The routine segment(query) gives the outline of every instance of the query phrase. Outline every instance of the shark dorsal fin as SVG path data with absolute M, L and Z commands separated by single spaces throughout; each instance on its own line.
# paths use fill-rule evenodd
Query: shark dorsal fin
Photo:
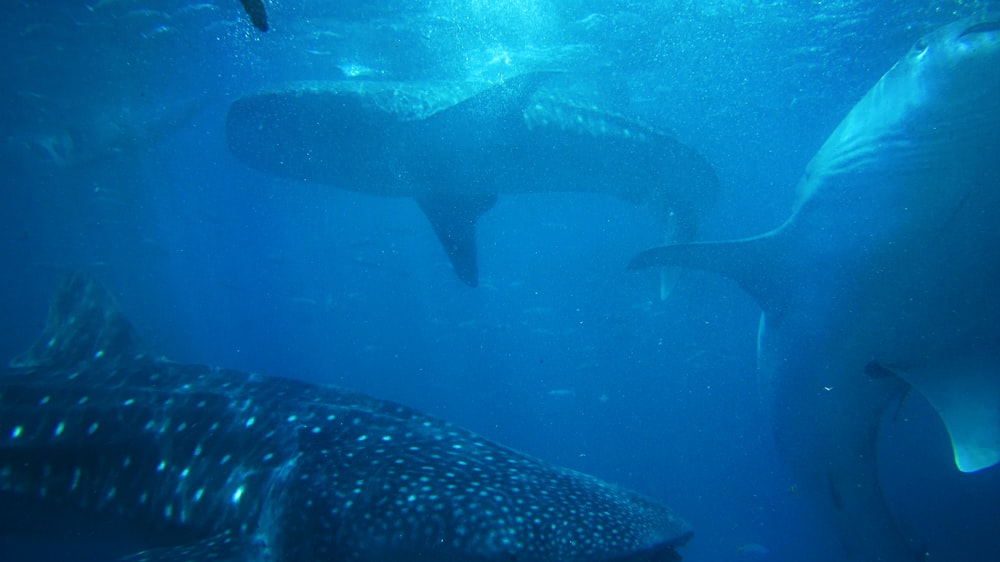
M 435 114 L 426 120 L 434 130 L 451 131 L 449 142 L 456 145 L 486 145 L 505 142 L 507 131 L 505 127 L 513 121 L 523 120 L 523 110 L 529 99 L 545 81 L 558 72 L 552 71 L 540 71 L 520 75 L 491 86 L 475 95 Z M 469 287 L 478 287 L 478 275 L 476 237 L 476 224 L 480 216 L 493 207 L 497 199 L 497 192 L 475 189 L 460 184 L 457 190 L 443 190 L 440 185 L 429 186 L 424 194 L 414 198 L 427 217 L 444 248 L 458 277 Z M 447 172 L 441 171 L 440 176 L 447 177 Z
M 45 327 L 40 337 L 32 347 L 11 361 L 11 366 L 16 368 L 47 367 L 71 367 L 85 362 L 126 357 L 132 358 L 145 353 L 143 344 L 130 323 L 119 310 L 113 298 L 102 285 L 89 274 L 78 272 L 66 276 L 52 298 Z
M 557 71 L 536 71 L 518 75 L 504 80 L 497 84 L 456 105 L 456 109 L 471 109 L 478 112 L 488 108 L 490 114 L 497 116 L 513 115 L 521 117 L 524 108 L 528 101 L 544 83 L 561 73 Z
M 529 100 L 547 80 L 559 73 L 555 71 L 538 71 L 519 75 L 491 85 L 474 95 L 440 111 L 428 118 L 428 122 L 443 130 L 460 131 L 466 134 L 479 135 L 496 132 L 498 126 L 501 132 L 505 124 L 524 119 L 523 112 Z

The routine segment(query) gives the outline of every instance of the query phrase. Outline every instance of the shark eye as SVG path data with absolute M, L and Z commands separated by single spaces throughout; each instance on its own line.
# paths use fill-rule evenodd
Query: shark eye
M 929 46 L 928 41 L 924 38 L 920 38 L 914 45 L 912 49 L 913 55 L 919 57 L 925 54 Z

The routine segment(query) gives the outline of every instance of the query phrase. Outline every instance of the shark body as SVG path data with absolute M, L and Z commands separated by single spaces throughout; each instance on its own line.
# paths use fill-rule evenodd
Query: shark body
M 231 104 L 227 120 L 228 143 L 236 158 L 265 173 L 378 195 L 413 197 L 425 213 L 461 280 L 472 287 L 479 284 L 475 232 L 477 219 L 492 207 L 500 193 L 585 192 L 610 194 L 647 207 L 664 223 L 671 241 L 691 241 L 701 214 L 716 200 L 719 184 L 712 167 L 697 152 L 656 129 L 601 109 L 582 97 L 547 86 L 552 72 L 528 73 L 496 84 L 456 81 L 405 83 L 357 80 L 287 84 L 242 97 Z
M 859 559 L 889 561 L 924 559 L 898 527 L 882 495 L 876 463 L 876 436 L 887 407 L 911 388 L 919 391 L 936 410 L 949 432 L 956 466 L 965 473 L 987 469 L 1000 461 L 1000 266 L 1000 20 L 993 16 L 956 22 L 924 37 L 857 103 L 810 162 L 798 188 L 798 200 L 792 216 L 776 230 L 754 238 L 727 242 L 667 246 L 646 251 L 633 260 L 632 267 L 676 265 L 717 270 L 735 279 L 762 307 L 758 359 L 774 408 L 775 432 L 801 488 L 819 499 L 841 534 L 848 553 Z
M 195 365 L 183 365 L 151 357 L 105 291 L 87 275 L 77 274 L 67 280 L 52 302 L 46 329 L 38 343 L 0 375 L 0 496 L 135 522 L 157 538 L 148 548 L 127 558 L 134 561 L 224 560 L 453 561 L 600 561 L 659 562 L 680 559 L 675 549 L 690 538 L 691 528 L 670 510 L 636 494 L 570 470 L 558 468 L 401 405 L 325 386 Z

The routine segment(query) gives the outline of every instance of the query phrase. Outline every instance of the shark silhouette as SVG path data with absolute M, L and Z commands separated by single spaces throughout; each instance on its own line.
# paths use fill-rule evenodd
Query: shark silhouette
M 479 283 L 475 231 L 477 219 L 494 205 L 499 193 L 576 192 L 606 193 L 649 208 L 664 224 L 670 241 L 691 241 L 701 214 L 716 200 L 719 184 L 712 167 L 697 152 L 654 128 L 597 107 L 585 97 L 544 85 L 557 73 L 535 71 L 498 82 L 438 81 L 425 82 L 349 81 L 295 83 L 272 88 L 237 99 L 230 105 L 227 121 L 228 142 L 233 155 L 250 166 L 270 174 L 384 196 L 412 196 L 428 218 L 461 281 L 473 287 Z
M 881 493 L 876 464 L 876 436 L 885 408 L 911 388 L 922 393 L 940 416 L 949 433 L 956 467 L 967 472 L 988 469 L 1000 460 L 1000 255 L 1000 17 L 986 16 L 950 24 L 924 37 L 858 102 L 809 163 L 798 188 L 798 200 L 792 216 L 779 228 L 755 238 L 726 242 L 665 246 L 635 256 L 632 269 L 665 264 L 718 270 L 736 280 L 763 308 L 758 344 L 759 367 L 769 384 L 776 433 L 802 489 L 821 499 L 851 554 L 866 560 L 895 561 L 919 558 L 898 528 Z
M 669 509 L 629 491 L 567 469 L 558 468 L 401 405 L 329 387 L 198 365 L 179 364 L 151 356 L 104 289 L 86 274 L 76 274 L 67 279 L 53 299 L 43 336 L 0 375 L 0 495 L 137 523 L 155 537 L 149 549 L 127 557 L 133 561 L 225 560 L 485 561 L 585 562 L 661 562 L 681 559 L 675 550 L 690 538 L 692 529 Z
M 116 98 L 114 103 L 96 104 L 85 111 L 74 105 L 68 106 L 42 98 L 36 100 L 39 106 L 37 122 L 5 139 L 3 148 L 12 151 L 22 161 L 49 168 L 73 170 L 84 165 L 138 152 L 154 145 L 165 137 L 189 124 L 208 104 L 207 97 L 152 102 L 144 99 L 125 100 Z

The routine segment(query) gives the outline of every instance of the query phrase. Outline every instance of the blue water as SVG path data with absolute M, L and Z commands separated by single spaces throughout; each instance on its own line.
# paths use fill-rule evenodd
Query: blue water
M 705 239 L 752 235 L 774 227 L 789 214 L 796 180 L 813 153 L 850 107 L 921 35 L 942 24 L 1000 3 L 983 1 L 850 0 L 816 1 L 426 1 L 344 2 L 282 0 L 267 2 L 272 30 L 264 35 L 250 27 L 237 1 L 18 1 L 7 7 L 0 25 L 0 52 L 6 65 L 0 89 L 0 359 L 25 349 L 42 327 L 48 295 L 64 272 L 78 268 L 94 272 L 109 286 L 152 348 L 177 361 L 206 363 L 339 385 L 406 403 L 543 458 L 641 491 L 672 506 L 696 527 L 696 537 L 683 551 L 687 560 L 844 561 L 838 539 L 799 494 L 775 451 L 765 407 L 759 400 L 754 361 L 758 308 L 732 283 L 707 273 L 686 272 L 671 300 L 660 302 L 656 273 L 624 271 L 633 253 L 662 242 L 662 231 L 646 210 L 608 197 L 576 194 L 504 196 L 479 222 L 480 288 L 470 290 L 457 279 L 426 220 L 412 200 L 382 198 L 266 177 L 236 162 L 225 145 L 224 120 L 228 102 L 261 86 L 285 80 L 357 77 L 400 80 L 508 76 L 547 63 L 597 78 L 608 106 L 656 125 L 700 151 L 717 170 L 724 192 L 700 230 Z M 916 397 L 901 412 L 914 428 L 888 446 L 888 492 L 916 527 L 935 520 L 934 532 L 970 546 L 984 561 L 1000 550 L 989 530 L 999 528 L 997 471 L 962 480 L 952 473 L 945 432 Z

